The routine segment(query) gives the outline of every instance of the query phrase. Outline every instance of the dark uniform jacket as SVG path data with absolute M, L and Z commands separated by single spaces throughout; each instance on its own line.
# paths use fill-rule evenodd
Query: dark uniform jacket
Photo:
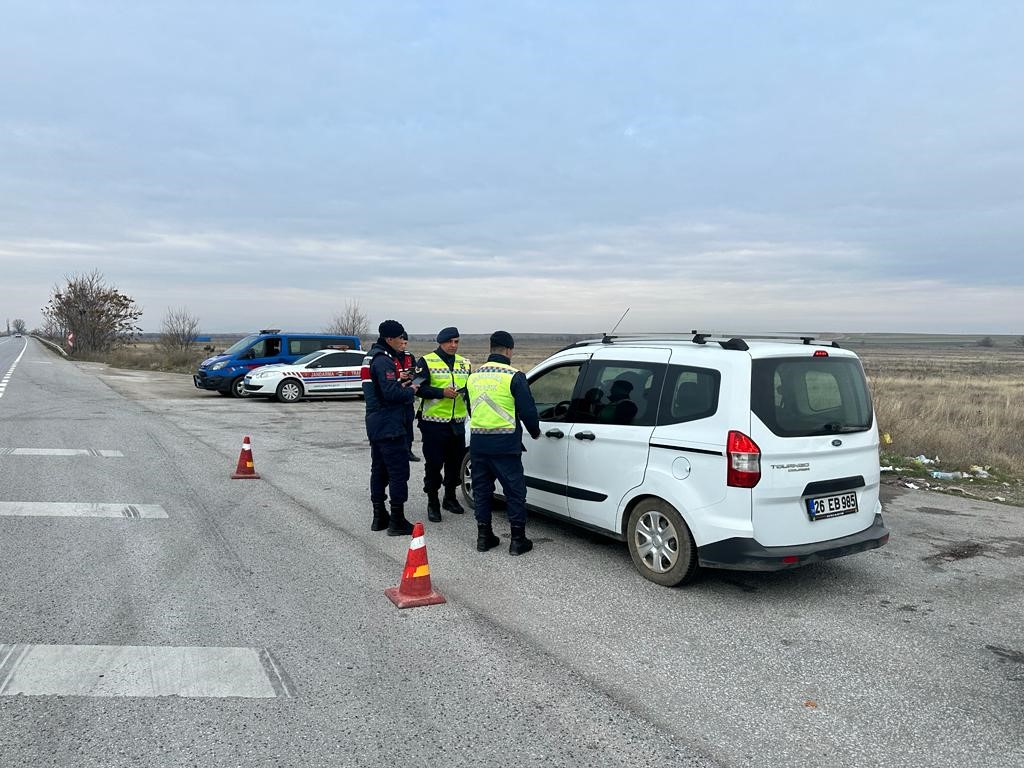
M 366 408 L 366 422 L 367 436 L 371 441 L 406 436 L 407 432 L 406 426 L 408 410 L 415 397 L 413 389 L 402 386 L 396 364 L 398 353 L 391 349 L 383 339 L 377 339 L 364 359 L 361 373 L 362 387 Z
M 538 412 L 525 375 L 520 371 L 513 375 L 510 389 L 515 403 L 517 424 L 515 432 L 506 434 L 471 434 L 470 452 L 481 454 L 519 454 L 526 450 L 523 445 L 522 436 L 523 426 L 534 439 L 540 437 L 540 429 Z M 510 359 L 504 355 L 491 354 L 486 361 L 511 365 Z

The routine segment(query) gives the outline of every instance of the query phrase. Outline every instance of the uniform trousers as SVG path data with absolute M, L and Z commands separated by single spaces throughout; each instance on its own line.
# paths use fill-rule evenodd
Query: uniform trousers
M 526 526 L 526 486 L 521 454 L 483 454 L 471 451 L 471 471 L 475 517 L 479 524 L 490 524 L 492 519 L 493 499 L 496 480 L 500 483 L 507 507 L 507 516 L 511 526 Z
M 391 504 L 404 504 L 408 498 L 408 481 L 410 476 L 409 451 L 407 439 L 405 435 L 370 441 L 371 451 L 370 495 L 371 503 L 383 503 L 390 493 Z
M 455 489 L 461 484 L 461 464 L 466 450 L 464 426 L 462 422 L 429 422 L 421 418 L 419 424 L 425 468 L 424 481 L 424 491 L 429 494 L 438 492 L 443 485 L 446 489 Z

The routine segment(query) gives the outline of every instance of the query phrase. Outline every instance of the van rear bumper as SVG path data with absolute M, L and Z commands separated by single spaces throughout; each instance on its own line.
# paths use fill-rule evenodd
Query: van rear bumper
M 800 545 L 781 547 L 764 547 L 752 538 L 730 538 L 697 548 L 700 566 L 738 570 L 761 571 L 771 571 L 795 568 L 809 563 L 836 558 L 880 547 L 887 543 L 890 534 L 883 521 L 881 514 L 876 514 L 873 524 L 869 528 L 851 535 L 835 539 Z

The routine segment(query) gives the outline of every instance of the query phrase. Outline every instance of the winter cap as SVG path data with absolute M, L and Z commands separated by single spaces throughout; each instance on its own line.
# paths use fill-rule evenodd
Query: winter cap
M 407 341 L 409 340 L 408 333 L 404 331 L 403 331 L 400 337 L 404 340 Z
M 514 340 L 511 334 L 505 331 L 499 330 L 492 333 L 489 340 L 492 347 L 502 347 L 511 349 L 514 348 Z
M 392 338 L 400 338 L 405 331 L 405 330 L 401 323 L 395 320 L 384 320 L 379 326 L 379 333 L 381 337 L 385 339 Z
M 460 337 L 459 330 L 455 327 L 445 327 L 437 334 L 436 341 L 440 344 Z

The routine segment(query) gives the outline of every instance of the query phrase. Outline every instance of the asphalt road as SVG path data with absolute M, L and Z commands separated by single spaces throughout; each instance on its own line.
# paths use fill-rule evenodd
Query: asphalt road
M 691 587 L 669 590 L 644 581 L 634 570 L 624 546 L 539 517 L 530 523 L 536 551 L 519 558 L 474 551 L 475 525 L 469 514 L 426 527 L 432 579 L 447 604 L 398 612 L 382 593 L 399 580 L 409 540 L 369 532 L 368 461 L 359 399 L 305 402 L 289 406 L 196 392 L 188 376 L 122 371 L 64 361 L 30 341 L 0 401 L 0 504 L 107 504 L 166 511 L 165 518 L 0 515 L 0 643 L 12 658 L 63 660 L 5 669 L 0 648 L 0 754 L 9 765 L 707 765 L 1020 766 L 1024 761 L 1024 510 L 924 492 L 886 490 L 885 514 L 894 536 L 884 549 L 776 575 L 710 571 Z M 258 481 L 230 480 L 244 435 L 251 436 Z M 172 682 L 162 679 L 168 649 L 184 649 Z M 21 349 L 0 341 L 0 377 Z M 84 449 L 84 455 L 37 455 L 28 449 Z M 426 512 L 416 481 L 409 507 Z M 81 646 L 100 648 L 83 661 Z M 173 694 L 182 679 L 194 686 Z M 68 673 L 53 683 L 55 666 Z

